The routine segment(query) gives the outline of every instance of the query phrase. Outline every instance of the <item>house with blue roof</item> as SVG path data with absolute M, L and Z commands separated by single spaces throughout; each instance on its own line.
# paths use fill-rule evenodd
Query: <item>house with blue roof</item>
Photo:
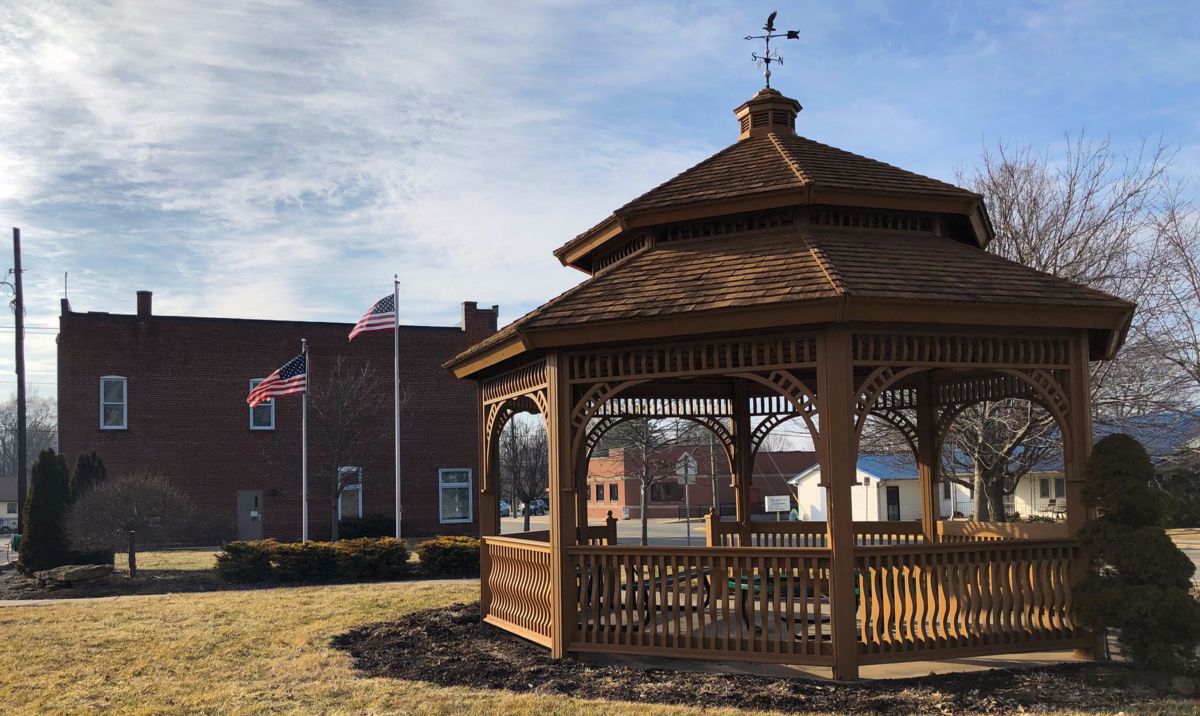
M 856 521 L 920 520 L 920 496 L 916 464 L 912 454 L 863 454 L 858 457 L 856 483 L 852 488 L 852 519 Z M 789 480 L 797 507 L 799 520 L 827 520 L 826 490 L 821 486 L 821 467 L 817 463 Z
M 857 464 L 857 482 L 852 488 L 854 521 L 920 520 L 920 499 L 917 466 L 911 453 L 860 455 Z M 1114 433 L 1128 434 L 1142 442 L 1159 472 L 1170 472 L 1183 466 L 1200 464 L 1200 415 L 1199 411 L 1191 413 L 1160 413 L 1095 424 L 1093 432 L 1096 440 Z M 1011 514 L 1062 517 L 1066 512 L 1066 487 L 1061 455 L 1048 457 L 1026 474 L 1013 492 L 1005 498 L 1006 511 Z M 815 464 L 789 480 L 800 520 L 826 520 L 825 489 L 820 487 L 820 464 Z M 941 518 L 970 517 L 973 513 L 973 489 L 946 479 L 939 483 Z

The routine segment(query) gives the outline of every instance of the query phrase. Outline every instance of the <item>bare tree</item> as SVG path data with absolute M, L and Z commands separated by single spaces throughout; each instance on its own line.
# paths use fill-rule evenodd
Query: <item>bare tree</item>
M 499 460 L 502 484 L 502 491 L 512 496 L 511 509 L 515 511 L 519 503 L 528 507 L 524 511 L 524 531 L 530 531 L 530 502 L 544 494 L 548 485 L 548 441 L 544 423 L 540 420 L 524 420 L 517 416 L 506 425 L 499 438 Z
M 36 455 L 46 448 L 57 449 L 58 441 L 56 405 L 54 401 L 33 395 L 28 398 L 27 411 L 27 455 Z M 17 414 L 15 398 L 0 404 L 0 474 L 7 476 L 17 475 Z
M 342 356 L 337 356 L 329 373 L 309 384 L 310 431 L 316 474 L 324 477 L 330 503 L 333 541 L 338 537 L 339 502 L 344 491 L 362 478 L 361 474 L 343 470 L 347 467 L 360 466 L 373 444 L 392 438 L 393 422 L 390 418 L 391 396 L 390 381 L 382 377 L 369 362 L 358 368 L 350 367 Z M 402 415 L 408 394 L 401 393 Z
M 137 545 L 170 538 L 191 510 L 185 497 L 170 481 L 158 476 L 146 473 L 128 476 L 101 484 L 82 495 L 71 507 L 64 521 L 68 542 L 77 550 L 127 550 L 129 578 L 137 577 Z
M 1182 199 L 1177 186 L 1169 189 L 1163 210 L 1157 218 L 1156 226 L 1159 245 L 1164 254 L 1167 270 L 1158 283 L 1159 310 L 1140 326 L 1142 336 L 1151 349 L 1178 369 L 1189 383 L 1189 397 L 1194 406 L 1197 401 L 1197 393 L 1200 389 L 1200 209 Z
M 676 472 L 675 460 L 664 450 L 675 442 L 680 432 L 674 421 L 635 418 L 619 423 L 605 437 L 606 444 L 610 449 L 618 447 L 623 449 L 626 468 L 626 477 L 633 477 L 639 481 L 641 514 L 641 545 L 648 545 L 648 509 L 651 490 L 653 486 L 675 476 Z
M 1002 144 L 985 153 L 975 174 L 962 180 L 987 198 L 996 236 L 988 249 L 1024 265 L 1132 300 L 1140 306 L 1134 322 L 1142 326 L 1158 309 L 1154 287 L 1162 272 L 1163 255 L 1154 239 L 1157 207 L 1169 158 L 1162 145 L 1145 147 L 1133 157 L 1116 154 L 1108 138 L 1095 143 L 1082 136 L 1067 137 L 1062 157 Z M 1006 519 L 1001 500 L 1057 440 L 1052 416 L 1018 399 L 981 404 L 963 412 L 947 437 L 947 449 L 971 457 L 976 519 Z M 1154 353 L 1133 342 L 1116 362 L 1094 364 L 1091 377 L 1093 407 L 1098 419 L 1122 416 L 1132 409 L 1149 410 L 1172 404 L 1178 396 L 1170 387 L 1172 373 Z

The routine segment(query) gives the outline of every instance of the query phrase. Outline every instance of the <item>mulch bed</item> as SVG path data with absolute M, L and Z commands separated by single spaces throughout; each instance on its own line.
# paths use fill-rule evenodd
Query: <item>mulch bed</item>
M 738 674 L 699 673 L 598 664 L 571 659 L 551 660 L 547 650 L 481 622 L 478 603 L 456 605 L 413 613 L 396 621 L 365 626 L 333 638 L 332 647 L 349 652 L 357 668 L 369 675 L 428 682 L 442 686 L 461 686 L 570 696 L 575 698 L 779 711 L 793 713 L 816 711 L 861 714 L 993 714 L 1066 709 L 1084 711 L 1163 706 L 1166 698 L 1185 708 L 1200 702 L 1183 700 L 1176 689 L 1195 683 L 1188 679 L 1174 683 L 1168 677 L 1148 675 L 1116 664 L 1073 663 L 1050 667 L 1007 669 L 896 680 L 865 681 L 845 684 L 802 678 L 778 678 Z

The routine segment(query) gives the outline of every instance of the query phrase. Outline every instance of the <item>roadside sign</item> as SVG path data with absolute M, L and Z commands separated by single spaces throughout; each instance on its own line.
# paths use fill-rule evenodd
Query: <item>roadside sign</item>
M 791 508 L 791 499 L 790 495 L 769 495 L 765 497 L 765 512 L 788 512 Z

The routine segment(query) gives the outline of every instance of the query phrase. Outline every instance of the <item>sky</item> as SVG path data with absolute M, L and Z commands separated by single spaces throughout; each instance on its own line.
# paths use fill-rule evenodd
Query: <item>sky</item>
M 499 305 L 505 324 L 585 277 L 559 265 L 550 252 L 634 197 L 737 140 L 732 110 L 763 85 L 744 35 L 757 32 L 769 11 L 779 9 L 778 27 L 799 30 L 801 39 L 779 44 L 785 63 L 773 73 L 773 86 L 804 104 L 797 133 L 947 181 L 975 166 L 984 148 L 1002 141 L 1055 153 L 1069 132 L 1111 137 L 1118 151 L 1135 153 L 1143 141 L 1163 140 L 1175 151 L 1173 173 L 1186 182 L 1200 174 L 1200 10 L 1196 2 L 563 2 L 290 2 L 286 0 L 49 2 L 0 0 L 0 227 L 18 226 L 23 239 L 31 391 L 54 397 L 56 321 L 67 271 L 73 310 L 133 313 L 136 289 L 153 290 L 156 314 L 353 322 L 400 277 L 402 322 L 452 326 L 466 300 Z M 0 319 L 0 393 L 15 390 L 12 314 Z

